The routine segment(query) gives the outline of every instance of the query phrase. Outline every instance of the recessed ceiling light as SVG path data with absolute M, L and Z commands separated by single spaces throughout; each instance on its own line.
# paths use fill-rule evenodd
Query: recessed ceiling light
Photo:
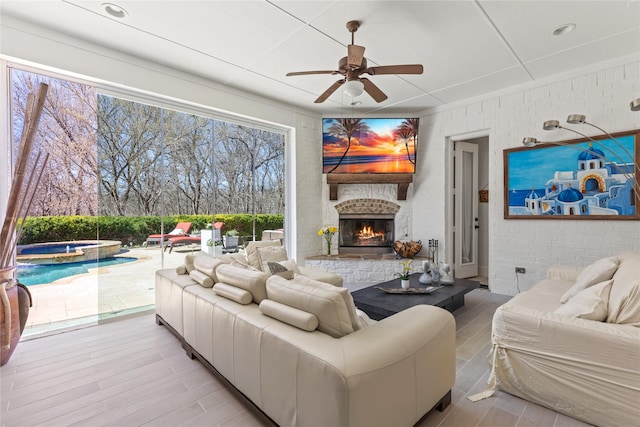
M 570 24 L 565 24 L 558 27 L 553 30 L 552 34 L 556 36 L 558 36 L 563 35 L 570 32 L 576 28 L 576 24 L 568 23 Z
M 123 8 L 115 4 L 111 3 L 103 3 L 102 6 L 105 11 L 110 15 L 117 18 L 124 18 L 128 15 L 127 11 Z

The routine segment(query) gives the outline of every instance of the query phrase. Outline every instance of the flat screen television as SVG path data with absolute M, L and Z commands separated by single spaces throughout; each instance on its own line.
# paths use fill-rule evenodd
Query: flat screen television
M 323 118 L 323 173 L 415 173 L 416 154 L 419 118 Z

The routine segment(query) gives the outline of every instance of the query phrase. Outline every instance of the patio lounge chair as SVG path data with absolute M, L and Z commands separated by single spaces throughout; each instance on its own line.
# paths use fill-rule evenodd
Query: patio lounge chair
M 152 234 L 148 236 L 145 243 L 148 245 L 151 243 L 159 244 L 160 241 L 167 239 L 173 236 L 180 236 L 187 235 L 191 227 L 192 223 L 190 222 L 179 222 L 176 226 L 170 233 L 160 234 Z
M 173 248 L 176 246 L 191 244 L 195 243 L 200 244 L 201 242 L 201 236 L 187 236 L 181 235 L 183 236 L 173 236 L 168 238 L 163 250 L 166 251 L 167 248 L 169 248 L 169 253 L 171 253 Z

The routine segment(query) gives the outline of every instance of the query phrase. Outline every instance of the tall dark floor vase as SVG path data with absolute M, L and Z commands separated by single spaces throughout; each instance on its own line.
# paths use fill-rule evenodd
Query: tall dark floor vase
M 15 271 L 15 267 L 0 268 L 0 366 L 5 365 L 10 359 L 19 341 L 25 326 L 30 308 L 32 304 L 31 300 L 31 296 L 27 288 L 23 285 L 19 284 L 14 277 Z

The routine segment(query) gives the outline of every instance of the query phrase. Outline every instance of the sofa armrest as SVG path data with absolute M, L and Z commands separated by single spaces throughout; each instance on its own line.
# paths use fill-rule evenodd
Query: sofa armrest
M 353 333 L 340 338 L 344 351 L 349 357 L 345 366 L 345 375 L 356 375 L 383 367 L 395 363 L 404 358 L 410 357 L 425 348 L 437 349 L 438 353 L 455 365 L 455 319 L 451 313 L 441 308 L 427 305 L 417 305 L 374 323 Z M 448 363 L 442 366 L 445 370 Z
M 496 310 L 493 320 L 492 380 L 497 388 L 512 394 L 582 420 L 591 425 L 624 426 L 637 424 L 640 414 L 637 404 L 640 400 L 640 372 L 637 367 L 640 356 L 640 328 L 628 325 L 620 325 L 569 317 L 520 306 L 506 305 Z
M 531 355 L 538 355 L 545 359 L 553 358 L 566 365 L 566 369 L 590 370 L 592 375 L 599 375 L 603 367 L 616 373 L 615 378 L 640 385 L 640 372 L 637 368 L 640 357 L 640 328 L 628 326 L 564 316 L 551 312 L 546 312 L 525 307 L 507 304 L 499 308 L 494 315 L 492 329 L 492 341 L 494 345 Z
M 425 305 L 419 305 L 403 311 L 350 334 L 337 339 L 326 336 L 319 340 L 308 334 L 295 342 L 300 351 L 297 355 L 297 385 L 306 384 L 309 390 L 308 399 L 297 398 L 299 419 L 309 419 L 311 424 L 345 426 L 402 425 L 413 425 L 451 390 L 455 382 L 456 360 L 455 346 L 456 336 L 454 317 L 444 309 Z M 332 420 L 326 419 L 328 403 L 317 405 L 319 396 L 332 399 Z
M 575 282 L 579 274 L 583 268 L 581 267 L 562 265 L 556 265 L 549 268 L 547 272 L 547 279 L 556 280 L 560 280 L 572 282 Z

